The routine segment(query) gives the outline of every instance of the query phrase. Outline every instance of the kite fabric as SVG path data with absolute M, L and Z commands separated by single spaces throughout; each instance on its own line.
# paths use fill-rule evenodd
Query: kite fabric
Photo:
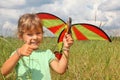
M 79 23 L 70 25 L 71 27 L 71 29 L 70 29 L 74 40 L 107 40 L 111 42 L 111 39 L 109 37 L 103 30 L 96 26 L 91 24 L 85 23 Z M 40 12 L 42 13 L 37 13 L 37 15 L 41 20 L 43 22 L 43 26 L 44 26 L 54 34 L 55 34 L 55 36 L 59 37 L 58 39 L 58 43 L 63 41 L 62 40 L 62 39 L 65 33 L 66 31 L 67 33 L 67 23 L 65 22 L 60 18 L 52 14 L 48 13 Z
M 59 37 L 60 34 L 64 29 L 66 25 L 66 24 L 63 20 L 56 16 L 52 14 L 48 13 L 37 13 L 38 16 L 41 20 L 43 24 L 43 26 L 44 26 L 54 34 L 55 34 L 55 36 Z
M 71 30 L 72 36 L 74 40 L 107 40 L 111 42 L 111 40 L 105 32 L 99 28 L 93 25 L 85 23 L 80 23 L 78 24 L 74 24 L 71 26 Z M 65 35 L 66 31 L 66 29 L 64 29 L 59 36 L 58 40 L 58 44 L 60 41 L 61 43 L 64 35 Z
M 106 41 L 104 40 L 111 42 L 111 40 L 107 34 L 100 28 L 92 24 L 85 23 L 81 23 L 71 24 L 72 20 L 73 19 L 69 18 L 68 22 L 65 22 L 60 18 L 50 13 L 40 12 L 42 13 L 37 13 L 36 15 L 40 18 L 42 22 L 44 27 L 45 27 L 49 30 L 57 37 L 58 37 L 58 42 L 57 40 L 59 51 L 57 52 L 60 52 L 59 56 L 61 53 L 63 45 L 63 38 L 66 32 L 71 34 L 74 40 L 102 40 Z

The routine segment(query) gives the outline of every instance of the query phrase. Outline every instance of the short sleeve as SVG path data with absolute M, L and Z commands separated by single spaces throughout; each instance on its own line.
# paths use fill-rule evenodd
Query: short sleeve
M 52 60 L 56 59 L 55 58 L 55 55 L 53 53 L 49 48 L 47 51 L 46 49 L 46 52 L 49 64 Z

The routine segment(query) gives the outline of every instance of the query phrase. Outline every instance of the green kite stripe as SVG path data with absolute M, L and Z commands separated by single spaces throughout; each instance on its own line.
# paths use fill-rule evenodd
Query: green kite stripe
M 107 41 L 108 39 L 108 37 L 104 31 L 103 31 L 99 28 L 92 25 L 84 24 L 80 24 L 83 26 L 93 32 L 106 39 Z
M 76 28 L 86 37 L 90 40 L 106 40 L 97 34 L 87 29 L 83 26 L 79 25 L 75 25 Z
M 82 34 L 76 27 L 72 27 L 72 31 L 71 29 L 72 33 L 72 35 L 75 40 L 88 40 L 87 37 Z
M 57 26 L 65 23 L 61 22 L 63 21 L 56 19 L 58 20 L 52 19 L 50 20 L 42 20 L 44 26 L 48 28 L 52 26 Z
M 64 29 L 65 25 L 63 24 L 61 25 L 53 26 L 49 28 L 47 28 L 57 36 L 59 36 L 63 29 Z

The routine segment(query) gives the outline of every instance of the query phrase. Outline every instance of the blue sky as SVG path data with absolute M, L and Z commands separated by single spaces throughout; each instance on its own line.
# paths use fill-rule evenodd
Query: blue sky
M 115 36 L 120 36 L 120 9 L 119 0 L 72 0 L 74 1 L 68 0 L 0 0 L 0 35 L 7 36 L 15 35 L 16 34 L 17 22 L 20 16 L 24 14 L 25 13 L 31 13 L 46 12 L 51 13 L 61 18 L 65 21 L 67 21 L 68 17 L 71 17 L 73 21 L 72 23 L 88 23 L 93 24 L 97 26 L 100 26 L 108 35 Z M 100 25 L 101 23 L 101 27 Z

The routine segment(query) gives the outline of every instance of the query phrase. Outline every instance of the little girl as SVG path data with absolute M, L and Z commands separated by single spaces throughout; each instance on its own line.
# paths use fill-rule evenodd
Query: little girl
M 63 54 L 60 60 L 58 60 L 52 52 L 52 51 L 48 49 L 49 50 L 44 51 L 40 50 L 38 50 L 38 48 L 43 38 L 43 26 L 40 19 L 34 14 L 25 14 L 21 16 L 18 22 L 18 35 L 19 39 L 23 40 L 24 42 L 24 44 L 19 48 L 13 52 L 9 59 L 5 61 L 5 62 L 1 68 L 1 72 L 5 77 L 8 74 L 15 68 L 17 75 L 17 80 L 51 80 L 50 69 L 49 69 L 50 67 L 55 71 L 58 73 L 62 74 L 66 71 L 68 63 L 67 57 L 69 56 L 69 51 L 70 47 L 73 43 L 73 40 L 70 34 L 65 34 L 64 38 L 63 39 L 63 44 L 64 42 L 63 49 Z

